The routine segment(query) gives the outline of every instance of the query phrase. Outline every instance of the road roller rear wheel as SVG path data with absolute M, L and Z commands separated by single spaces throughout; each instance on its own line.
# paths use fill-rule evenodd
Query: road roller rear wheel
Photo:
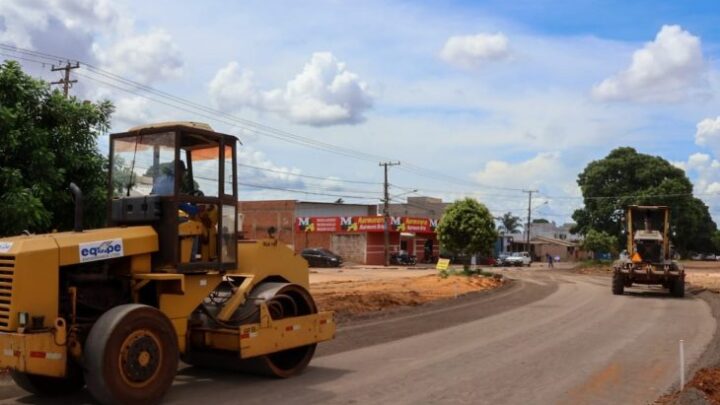
M 96 399 L 105 404 L 126 403 L 153 404 L 159 402 L 171 385 L 177 372 L 178 356 L 177 337 L 174 329 L 168 318 L 157 309 L 145 305 L 129 304 L 116 307 L 102 315 L 92 328 L 86 342 L 85 359 L 85 378 L 89 390 Z

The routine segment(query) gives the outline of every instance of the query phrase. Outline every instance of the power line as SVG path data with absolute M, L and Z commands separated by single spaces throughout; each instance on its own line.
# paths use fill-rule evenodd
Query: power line
M 118 81 L 126 85 L 132 86 L 138 89 L 200 111 L 229 119 L 239 126 L 250 126 L 259 134 L 292 143 L 325 151 L 331 153 L 366 161 L 389 160 L 385 157 L 359 151 L 304 137 L 285 131 L 234 116 L 228 113 L 210 108 L 153 88 L 149 86 L 120 76 L 87 63 L 82 62 L 84 66 L 94 73 L 111 80 Z M 485 188 L 522 191 L 518 188 L 500 187 L 471 182 L 465 179 L 460 179 L 450 175 L 421 167 L 412 163 L 406 162 L 403 170 L 428 179 Z M 0 43 L 0 48 L 44 58 L 51 60 L 57 60 L 58 56 L 36 51 L 28 50 Z M 178 108 L 178 106 L 170 105 L 171 107 Z M 120 89 L 125 92 L 129 89 Z
M 290 176 L 297 176 L 299 177 L 315 179 L 331 181 L 338 181 L 344 183 L 360 184 L 373 185 L 379 185 L 384 184 L 379 182 L 374 182 L 354 180 L 346 180 L 337 178 L 330 178 L 326 177 L 303 174 L 299 174 L 291 173 L 281 170 L 268 168 L 246 164 L 238 163 L 238 166 L 240 166 L 254 169 L 264 171 L 283 174 L 286 174 Z
M 254 184 L 250 183 L 238 182 L 238 185 L 241 185 L 254 188 L 263 189 L 276 190 L 301 194 L 317 195 L 335 197 L 354 199 L 368 200 L 377 201 L 377 198 L 364 197 L 348 195 L 339 194 L 323 193 L 319 193 L 302 190 L 284 188 L 265 185 Z

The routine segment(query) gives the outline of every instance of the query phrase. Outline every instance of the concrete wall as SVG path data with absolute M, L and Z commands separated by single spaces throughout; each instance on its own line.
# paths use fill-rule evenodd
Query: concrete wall
M 366 257 L 367 237 L 366 233 L 340 233 L 336 234 L 331 234 L 331 245 L 330 250 L 342 256 L 345 262 L 365 263 Z

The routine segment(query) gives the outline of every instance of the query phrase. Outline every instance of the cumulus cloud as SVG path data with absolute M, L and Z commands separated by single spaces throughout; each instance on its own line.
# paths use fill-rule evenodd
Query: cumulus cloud
M 656 36 L 655 40 L 646 44 L 643 48 L 634 52 L 630 66 L 624 70 L 594 86 L 591 93 L 596 99 L 605 101 L 624 100 L 645 101 L 649 102 L 658 101 L 662 102 L 677 101 L 687 97 L 694 91 L 698 90 L 705 80 L 704 76 L 706 65 L 702 54 L 700 38 L 691 34 L 677 25 L 664 25 Z
M 31 0 L 2 0 L 0 4 L 0 42 L 24 48 L 43 51 L 67 57 L 85 60 L 92 57 L 91 48 L 96 32 L 103 30 L 116 30 L 126 25 L 128 20 L 123 18 L 110 0 L 53 0 L 49 1 Z
M 138 31 L 132 19 L 111 0 L 2 0 L 0 4 L 0 42 L 20 47 L 41 51 L 59 56 L 99 65 L 103 68 L 145 83 L 180 76 L 183 62 L 177 46 L 166 31 L 151 28 L 145 33 Z
M 557 180 L 557 175 L 565 172 L 562 162 L 560 153 L 556 152 L 543 152 L 528 160 L 516 163 L 511 163 L 506 161 L 494 160 L 487 162 L 482 170 L 473 174 L 473 178 L 479 183 L 488 185 L 514 188 L 533 187 L 548 183 L 553 180 Z
M 697 124 L 697 128 L 695 136 L 695 140 L 696 144 L 709 147 L 717 154 L 720 155 L 720 116 L 713 118 L 707 118 L 701 121 Z
M 330 52 L 319 52 L 313 54 L 300 73 L 280 88 L 263 91 L 258 88 L 253 71 L 242 70 L 237 62 L 232 62 L 218 71 L 209 86 L 210 97 L 215 106 L 223 110 L 232 111 L 248 108 L 276 113 L 296 123 L 317 126 L 326 126 L 340 124 L 355 124 L 365 121 L 364 113 L 372 106 L 372 95 L 366 82 L 362 81 L 356 74 L 348 70 L 346 64 L 337 60 Z
M 94 43 L 93 50 L 101 63 L 109 67 L 116 73 L 122 75 L 129 75 L 144 83 L 152 82 L 167 79 L 177 78 L 182 74 L 183 60 L 178 47 L 168 33 L 163 30 L 156 29 L 144 34 L 132 35 L 117 42 L 107 48 Z
M 545 216 L 553 220 L 564 221 L 569 218 L 573 211 L 582 205 L 581 193 L 575 181 L 577 171 L 565 165 L 562 155 L 558 152 L 542 152 L 529 159 L 518 162 L 510 162 L 502 160 L 496 160 L 488 161 L 481 170 L 472 174 L 472 178 L 479 184 L 487 186 L 502 187 L 521 189 L 526 188 L 539 190 L 541 194 L 535 194 L 533 206 L 543 207 L 536 212 L 537 217 Z M 497 189 L 481 199 L 488 202 L 490 207 L 495 207 L 495 211 L 501 213 L 510 210 L 514 212 L 522 212 L 526 207 L 526 196 L 522 198 L 525 204 L 518 205 L 518 196 L 512 196 L 512 191 L 505 191 L 499 197 Z M 554 199 L 551 197 L 560 195 L 570 197 L 578 197 L 577 199 L 569 198 Z
M 453 36 L 448 39 L 440 53 L 440 57 L 448 63 L 458 67 L 467 68 L 477 68 L 489 62 L 505 59 L 509 56 L 508 38 L 503 33 L 489 34 L 481 34 L 464 36 Z

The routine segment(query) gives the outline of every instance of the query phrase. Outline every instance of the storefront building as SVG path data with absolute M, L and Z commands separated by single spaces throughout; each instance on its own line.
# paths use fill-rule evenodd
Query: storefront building
M 255 239 L 268 237 L 269 233 L 299 253 L 306 248 L 326 248 L 342 256 L 348 262 L 376 265 L 384 264 L 384 217 L 379 215 L 377 205 L 307 202 L 291 200 L 278 200 L 276 201 L 241 201 L 238 206 L 243 217 L 241 229 L 244 238 Z M 403 250 L 416 255 L 419 262 L 426 261 L 438 256 L 439 248 L 436 235 L 437 219 L 424 217 L 391 216 L 389 226 L 389 248 L 391 253 Z

